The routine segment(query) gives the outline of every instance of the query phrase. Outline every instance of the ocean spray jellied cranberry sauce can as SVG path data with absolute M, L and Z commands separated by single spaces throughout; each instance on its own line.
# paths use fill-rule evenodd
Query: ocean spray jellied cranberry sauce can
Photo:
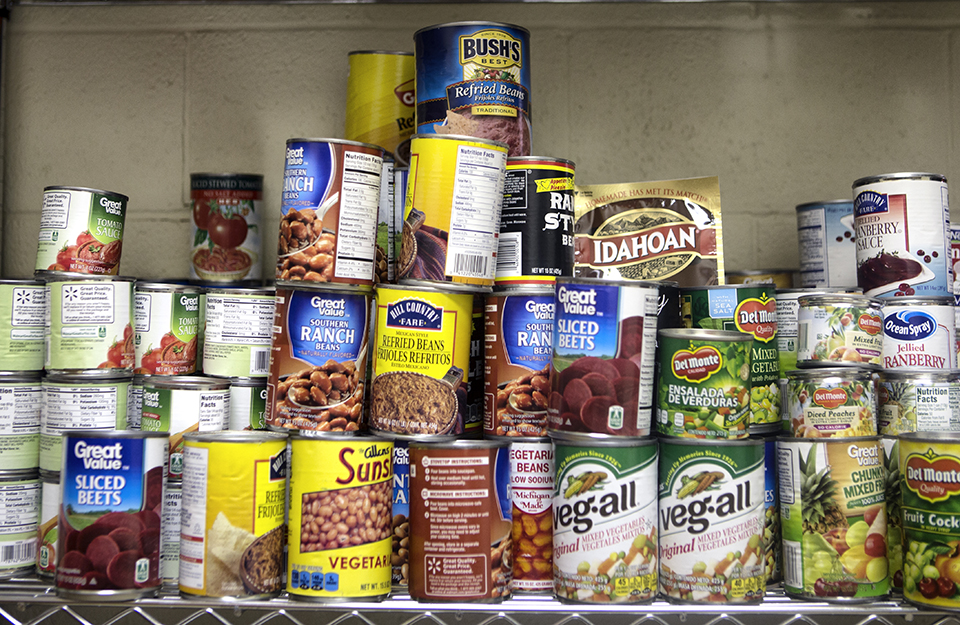
M 921 369 L 936 370 L 949 369 L 956 366 L 956 334 L 954 300 L 952 296 L 938 297 L 900 297 L 885 299 L 883 307 L 883 366 L 885 370 L 896 369 Z

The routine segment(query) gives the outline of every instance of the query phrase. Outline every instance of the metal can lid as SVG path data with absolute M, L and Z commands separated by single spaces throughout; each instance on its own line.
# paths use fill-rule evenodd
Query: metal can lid
M 157 282 L 136 280 L 134 289 L 138 292 L 177 293 L 187 293 L 198 294 L 202 291 L 200 287 L 187 284 L 181 284 L 166 282 Z
M 170 438 L 170 432 L 160 431 L 128 430 L 104 430 L 82 429 L 68 429 L 62 431 L 63 438 L 71 437 L 119 439 Z
M 184 434 L 184 439 L 189 442 L 234 443 L 247 443 L 266 442 L 287 440 L 289 437 L 286 433 L 262 430 L 218 430 L 220 431 L 202 432 L 192 432 Z
M 814 294 L 799 297 L 800 306 L 841 305 L 849 305 L 854 306 L 879 308 L 883 306 L 883 300 L 858 294 L 847 293 L 825 294 L 824 295 Z
M 755 283 L 729 284 L 725 285 L 705 285 L 685 287 L 681 287 L 681 292 L 714 291 L 747 289 L 754 288 L 775 290 L 777 285 L 773 282 L 757 282 Z M 764 274 L 773 272 L 774 270 L 766 272 L 760 272 Z M 794 270 L 788 270 L 791 272 Z
M 575 169 L 575 163 L 570 160 L 562 158 L 546 156 L 510 156 L 507 160 L 507 164 L 508 170 L 513 165 L 521 166 L 526 163 L 548 162 L 560 164 L 568 166 L 572 169 Z
M 639 447 L 657 444 L 658 439 L 654 436 L 638 437 L 625 437 L 599 433 L 571 432 L 555 430 L 548 430 L 549 437 L 555 444 L 570 445 L 581 445 L 593 447 Z
M 411 141 L 416 140 L 449 140 L 463 142 L 480 143 L 501 149 L 506 151 L 510 148 L 506 143 L 499 141 L 466 135 L 450 134 L 416 134 L 411 137 Z
M 885 298 L 883 302 L 884 308 L 888 308 L 904 306 L 922 307 L 925 306 L 948 306 L 952 308 L 955 304 L 955 300 L 953 296 L 907 296 L 903 297 L 895 297 Z
M 20 470 L 0 470 L 0 485 L 5 482 L 40 481 L 40 474 L 38 469 L 22 469 Z
M 815 201 L 803 203 L 796 206 L 796 210 L 799 211 L 833 205 L 849 205 L 852 211 L 853 200 L 849 199 L 835 199 L 837 200 Z
M 207 178 L 230 179 L 244 178 L 262 181 L 264 177 L 262 174 L 225 172 L 192 172 L 190 175 L 192 181 L 196 178 Z
M 633 280 L 610 280 L 598 278 L 570 277 L 571 276 L 558 276 L 556 280 L 557 285 L 566 284 L 582 284 L 600 287 L 604 286 L 621 287 L 650 288 L 659 290 L 659 283 L 655 281 Z
M 207 296 L 242 296 L 246 295 L 253 296 L 261 296 L 265 298 L 275 297 L 276 290 L 276 286 L 258 287 L 249 287 L 245 286 L 231 287 L 219 286 L 208 286 L 203 289 Z
M 794 299 L 807 295 L 830 294 L 842 294 L 861 295 L 863 291 L 862 287 L 849 286 L 851 287 L 812 287 L 790 288 L 783 288 L 777 289 L 776 295 L 778 299 L 782 296 Z
M 753 336 L 749 334 L 735 331 L 697 328 L 665 328 L 658 331 L 658 335 L 667 338 L 687 340 L 688 339 L 721 341 L 726 342 L 746 342 L 754 340 Z
M 746 437 L 738 438 L 710 439 L 709 444 L 711 447 L 715 445 L 722 447 L 743 446 L 763 446 L 765 442 L 764 438 L 756 435 L 750 435 Z M 703 446 L 706 442 L 702 439 L 677 436 L 662 436 L 659 440 L 661 445 L 672 444 L 683 446 Z
M 946 177 L 940 174 L 924 172 L 899 172 L 865 177 L 855 180 L 851 187 L 856 188 L 868 184 L 879 182 L 897 180 L 913 180 L 922 181 L 924 180 L 942 182 L 947 183 Z
M 144 388 L 153 388 L 183 390 L 224 390 L 229 389 L 230 383 L 228 379 L 221 379 L 208 377 L 187 375 L 151 375 L 144 380 L 143 384 Z
M 91 274 L 75 272 L 69 272 L 42 270 L 35 271 L 35 278 L 45 283 L 45 284 L 63 282 L 93 282 L 97 281 L 128 282 L 132 285 L 136 282 L 136 277 L 101 274 Z
M 26 278 L 24 279 L 0 279 L 0 285 L 5 285 L 27 287 L 43 287 L 43 280 Z
M 841 444 L 852 443 L 873 442 L 880 443 L 882 438 L 880 435 L 870 436 L 844 437 L 836 437 L 816 439 L 796 437 L 785 434 L 777 437 L 777 441 L 786 443 L 795 442 L 818 444 Z M 940 440 L 938 439 L 947 433 L 937 433 L 937 438 L 931 438 L 931 440 Z M 957 433 L 958 440 L 960 440 L 960 433 Z M 900 438 L 906 434 L 899 434 Z
M 349 140 L 332 138 L 290 138 L 285 142 L 288 146 L 294 143 L 319 143 L 334 144 L 357 147 L 362 147 L 378 151 L 382 154 L 385 150 L 380 146 L 373 144 Z
M 953 369 L 935 370 L 881 370 L 878 374 L 880 382 L 903 382 L 944 383 L 960 383 L 960 369 L 954 367 Z
M 132 382 L 134 375 L 130 369 L 103 369 L 77 370 L 47 370 L 46 376 L 42 379 L 43 383 L 83 384 L 96 383 L 102 384 L 119 383 L 128 383 Z
M 40 383 L 42 376 L 42 371 L 0 371 L 0 385 L 20 383 Z
M 357 50 L 348 52 L 348 56 L 359 55 L 379 55 L 402 56 L 414 56 L 414 53 L 405 51 L 393 51 L 371 50 Z
M 554 297 L 556 288 L 552 285 L 497 285 L 491 293 L 484 294 L 487 299 L 498 297 L 506 297 L 510 296 L 523 297 Z
M 867 381 L 872 380 L 873 375 L 876 370 L 875 366 L 866 366 L 862 364 L 856 365 L 852 364 L 848 366 L 840 367 L 832 366 L 790 370 L 786 372 L 787 380 L 794 379 L 808 381 L 824 381 L 828 378 L 841 378 L 845 380 L 855 379 L 862 381 Z M 826 363 L 829 365 L 835 363 Z
M 48 186 L 44 188 L 44 194 L 48 191 L 80 191 L 94 193 L 115 198 L 121 198 L 124 202 L 129 200 L 128 196 L 113 191 L 77 186 Z
M 529 35 L 529 31 L 524 27 L 508 23 L 487 21 L 460 21 L 444 23 L 422 28 L 414 33 L 415 38 L 421 33 L 433 30 L 451 27 L 469 26 L 490 27 L 503 27 L 515 29 L 523 32 Z
M 276 289 L 280 289 L 321 292 L 326 292 L 332 297 L 341 296 L 345 294 L 352 294 L 369 296 L 372 289 L 372 285 L 354 285 L 338 283 L 320 282 L 316 282 L 301 280 L 275 280 Z
M 265 388 L 267 385 L 267 377 L 228 377 L 229 382 L 231 387 L 242 387 Z
M 505 448 L 510 444 L 506 441 L 489 439 L 457 439 L 453 440 L 408 440 L 408 447 L 411 449 L 444 449 L 463 450 Z

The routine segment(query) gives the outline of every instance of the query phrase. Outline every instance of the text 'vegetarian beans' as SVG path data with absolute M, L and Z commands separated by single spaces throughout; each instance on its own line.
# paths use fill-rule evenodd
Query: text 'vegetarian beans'
M 114 192 L 76 187 L 63 187 L 57 186 L 44 188 L 36 266 L 36 271 L 71 272 L 87 274 L 116 275 L 119 270 L 126 209 L 128 200 L 126 196 Z
M 549 438 L 517 441 L 510 444 L 512 519 L 513 565 L 512 592 L 547 592 L 553 589 L 553 500 L 555 477 L 554 448 Z
M 182 375 L 194 373 L 197 367 L 200 296 L 198 288 L 170 284 L 138 282 L 135 287 L 133 315 L 134 321 L 135 373 L 154 375 Z
M 0 371 L 40 371 L 44 365 L 44 338 L 46 291 L 44 283 L 37 281 L 0 280 Z

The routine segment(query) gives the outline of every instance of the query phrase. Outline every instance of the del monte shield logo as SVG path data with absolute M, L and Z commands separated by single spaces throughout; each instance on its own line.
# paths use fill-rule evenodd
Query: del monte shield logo
M 939 455 L 929 448 L 924 454 L 910 454 L 906 460 L 905 471 L 905 481 L 908 489 L 923 499 L 932 502 L 937 502 L 946 500 L 960 492 L 960 462 L 956 457 Z
M 750 334 L 758 341 L 768 342 L 776 338 L 777 330 L 776 299 L 767 297 L 765 293 L 758 298 L 748 298 L 739 303 L 736 309 L 734 317 L 736 326 L 739 331 Z
M 674 376 L 692 382 L 700 382 L 707 379 L 722 368 L 723 362 L 720 352 L 714 346 L 702 346 L 695 351 L 687 350 L 679 350 L 674 353 L 671 366 Z

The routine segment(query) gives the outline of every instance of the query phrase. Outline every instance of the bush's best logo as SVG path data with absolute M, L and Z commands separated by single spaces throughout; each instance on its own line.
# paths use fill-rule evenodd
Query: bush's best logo
M 505 32 L 497 30 L 483 30 L 469 35 L 461 36 L 459 39 L 460 65 L 471 63 L 491 68 L 522 67 L 522 43 Z
M 722 368 L 723 364 L 720 352 L 714 346 L 702 346 L 695 351 L 687 350 L 680 350 L 674 353 L 671 365 L 673 376 L 692 382 L 700 382 L 707 379 Z
M 867 313 L 863 313 L 858 318 L 857 323 L 859 328 L 863 331 L 872 336 L 879 334 L 883 329 L 883 321 L 880 316 Z
M 758 298 L 752 298 L 746 299 L 738 304 L 734 316 L 737 329 L 741 332 L 751 334 L 757 341 L 768 342 L 774 339 L 777 333 L 776 299 L 768 298 L 765 294 Z
M 921 498 L 933 503 L 946 500 L 960 492 L 960 461 L 955 457 L 936 454 L 932 449 L 928 449 L 924 454 L 910 454 L 907 459 L 905 469 L 906 487 Z
M 831 410 L 845 404 L 848 399 L 848 395 L 844 389 L 840 388 L 819 388 L 814 391 L 812 400 L 815 405 Z

